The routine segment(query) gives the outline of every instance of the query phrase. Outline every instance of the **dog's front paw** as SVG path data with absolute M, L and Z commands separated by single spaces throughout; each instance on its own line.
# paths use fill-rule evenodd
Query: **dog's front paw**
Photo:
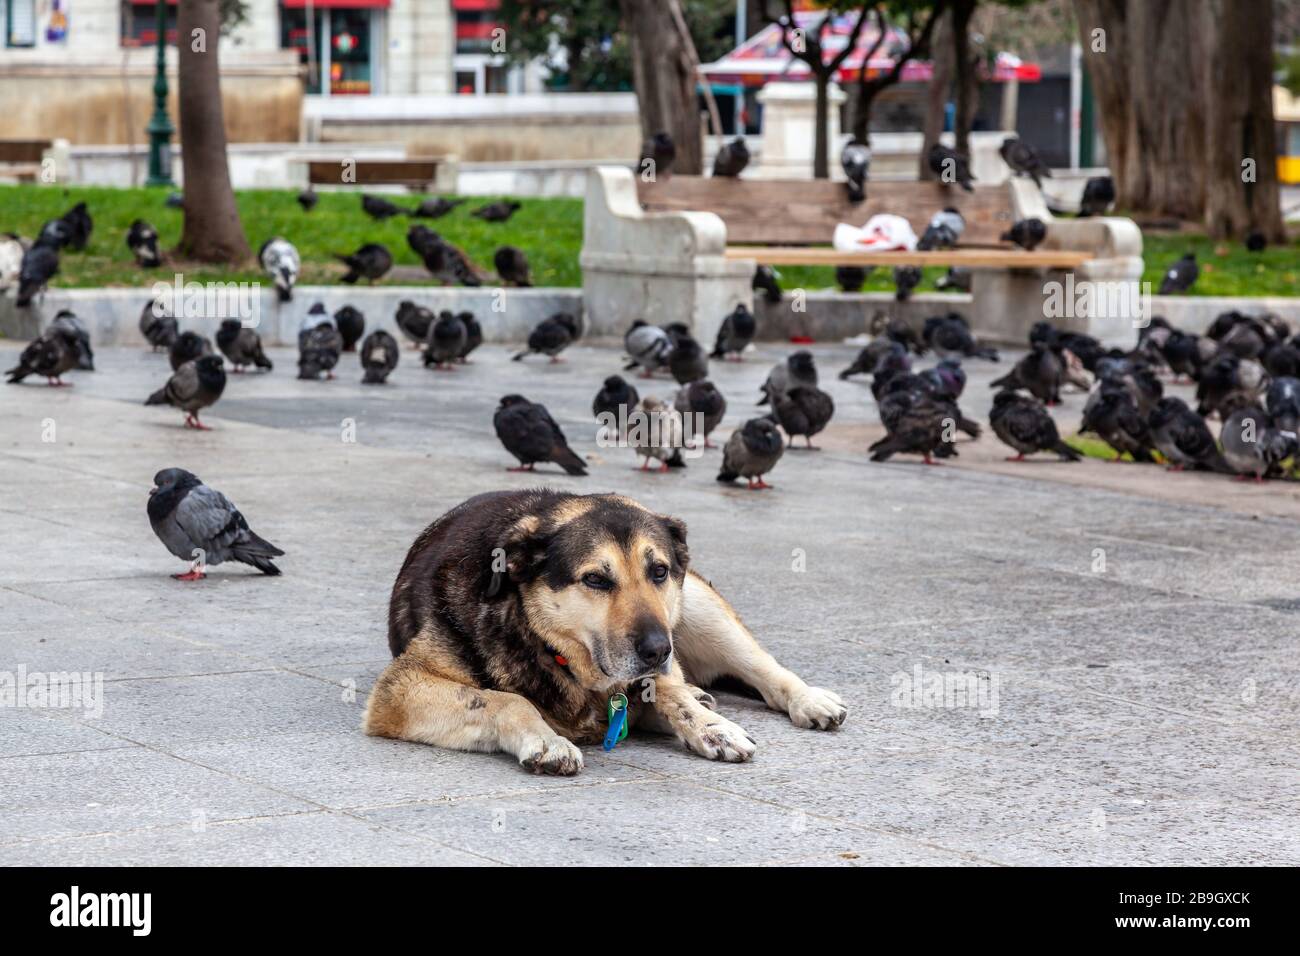
M 577 774 L 583 767 L 583 757 L 578 747 L 562 736 L 553 734 L 548 737 L 537 736 L 529 738 L 525 743 L 519 754 L 519 762 L 529 773 L 568 776 Z
M 751 759 L 756 749 L 755 743 L 743 729 L 727 719 L 705 710 L 700 710 L 688 724 L 677 728 L 677 736 L 691 751 L 708 759 L 730 762 L 745 762 Z
M 790 699 L 788 711 L 792 722 L 798 727 L 808 729 L 831 730 L 839 727 L 847 717 L 847 709 L 838 695 L 831 691 L 815 687 L 807 687 Z

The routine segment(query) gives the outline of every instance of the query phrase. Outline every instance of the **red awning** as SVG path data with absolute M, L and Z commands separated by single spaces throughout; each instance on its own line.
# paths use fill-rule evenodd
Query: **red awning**
M 388 9 L 391 5 L 391 0 L 315 0 L 312 4 L 315 8 L 361 9 Z M 283 7 L 293 9 L 305 9 L 308 5 L 308 0 L 280 0 Z
M 500 0 L 452 0 L 452 6 L 454 10 L 468 12 L 497 10 L 500 6 Z

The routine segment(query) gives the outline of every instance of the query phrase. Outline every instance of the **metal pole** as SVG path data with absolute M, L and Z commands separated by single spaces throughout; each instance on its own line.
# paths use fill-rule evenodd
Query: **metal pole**
M 154 89 L 155 108 L 147 127 L 150 144 L 149 149 L 149 174 L 145 185 L 154 186 L 175 186 L 171 173 L 171 159 L 170 142 L 175 129 L 167 113 L 168 84 L 166 74 L 166 44 L 167 0 L 157 0 L 156 9 L 157 50 Z

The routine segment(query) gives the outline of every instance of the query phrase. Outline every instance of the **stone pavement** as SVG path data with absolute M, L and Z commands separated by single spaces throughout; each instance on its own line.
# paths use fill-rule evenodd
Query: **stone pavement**
M 1244 488 L 1227 481 L 1103 463 L 1006 465 L 992 440 L 963 446 L 960 466 L 871 465 L 863 449 L 879 428 L 867 384 L 833 379 L 853 351 L 840 345 L 815 349 L 840 411 L 821 452 L 788 452 L 762 494 L 716 484 L 717 451 L 670 475 L 637 473 L 631 451 L 596 447 L 589 405 L 602 377 L 618 369 L 618 348 L 582 345 L 563 364 L 511 363 L 505 346 L 483 346 L 473 365 L 450 374 L 425 371 L 407 350 L 389 388 L 362 388 L 354 356 L 334 383 L 296 382 L 293 353 L 276 349 L 274 374 L 232 378 L 203 435 L 182 429 L 180 412 L 140 404 L 168 376 L 166 357 L 135 349 L 101 349 L 98 373 L 68 375 L 75 388 L 0 387 L 0 675 L 76 672 L 102 675 L 102 709 L 0 705 L 0 863 L 11 864 L 1244 864 L 1300 862 L 1300 575 L 1293 487 Z M 570 490 L 622 492 L 687 520 L 694 563 L 730 597 L 762 642 L 810 682 L 840 691 L 851 713 L 838 733 L 805 732 L 748 700 L 719 694 L 720 707 L 760 743 L 752 764 L 710 764 L 663 738 L 634 734 L 610 755 L 591 747 L 576 779 L 530 777 L 507 755 L 464 754 L 362 736 L 357 727 L 367 689 L 386 661 L 386 595 L 407 548 L 426 523 L 469 494 L 541 482 Z M 153 473 L 182 465 L 232 497 L 258 531 L 288 551 L 280 579 L 224 564 L 195 586 L 168 577 L 183 568 L 152 536 L 144 510 Z M 489 422 L 496 398 L 513 390 L 545 402 L 593 467 L 588 479 L 510 474 Z M 787 350 L 768 343 L 743 364 L 715 364 L 714 378 L 731 403 L 724 430 L 746 419 L 769 363 Z M 967 414 L 986 418 L 989 380 L 1007 366 L 972 365 Z M 925 695 L 935 681 L 963 690 L 969 675 L 977 695 Z M 1076 424 L 1083 398 L 1072 395 L 1061 414 Z M 18 344 L 0 341 L 0 361 L 11 366 Z

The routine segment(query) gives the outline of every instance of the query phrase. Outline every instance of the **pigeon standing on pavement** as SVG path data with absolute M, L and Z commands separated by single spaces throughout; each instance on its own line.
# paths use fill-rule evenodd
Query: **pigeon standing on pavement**
M 1300 379 L 1293 377 L 1277 377 L 1268 385 L 1265 401 L 1267 412 L 1277 428 L 1283 431 L 1296 432 L 1300 427 Z
M 724 446 L 722 466 L 716 480 L 722 483 L 732 483 L 738 478 L 746 478 L 750 491 L 773 487 L 763 480 L 763 476 L 771 472 L 784 453 L 785 443 L 775 423 L 769 417 L 750 419 L 733 432 Z
M 797 386 L 785 392 L 772 392 L 773 414 L 782 428 L 790 437 L 790 445 L 794 448 L 794 437 L 801 435 L 805 437 L 807 450 L 816 450 L 811 439 L 826 427 L 834 413 L 834 402 L 829 394 L 814 386 Z
M 725 359 L 734 356 L 737 361 L 741 361 L 741 354 L 755 337 L 757 325 L 756 318 L 743 303 L 736 306 L 735 310 L 725 317 L 720 327 L 714 349 L 710 354 L 710 358 Z
M 462 322 L 466 329 L 466 338 L 456 358 L 460 364 L 469 364 L 468 356 L 483 343 L 483 333 L 481 325 L 473 314 L 468 311 L 462 311 L 456 315 Z
M 175 318 L 167 314 L 160 302 L 150 300 L 142 311 L 139 323 L 140 332 L 153 351 L 163 348 L 170 350 L 178 335 L 178 324 Z
M 52 240 L 38 239 L 23 255 L 20 264 L 16 305 L 20 307 L 26 307 L 30 305 L 34 297 L 45 289 L 49 281 L 59 270 L 59 245 Z
M 357 251 L 349 255 L 337 254 L 333 256 L 348 266 L 348 272 L 339 280 L 348 284 L 354 284 L 363 277 L 370 283 L 382 278 L 391 268 L 393 263 L 392 255 L 384 245 L 377 243 L 368 243 L 359 247 Z
M 685 385 L 708 377 L 708 354 L 698 341 L 691 335 L 689 327 L 682 323 L 673 323 L 665 328 L 672 340 L 673 346 L 669 356 L 669 370 L 679 385 Z
M 521 395 L 511 394 L 502 398 L 493 418 L 496 433 L 504 446 L 521 464 L 517 467 L 510 467 L 509 471 L 533 471 L 536 463 L 554 462 L 559 465 L 570 475 L 583 476 L 587 474 L 585 464 L 569 447 L 563 433 L 544 406 L 529 401 Z
M 973 192 L 972 182 L 975 180 L 970 171 L 968 156 L 935 142 L 928 154 L 928 164 L 930 169 L 940 181 L 950 184 L 956 184 L 968 192 Z
M 1140 413 L 1135 400 L 1127 389 L 1104 381 L 1098 388 L 1095 399 L 1091 397 L 1085 408 L 1079 431 L 1094 433 L 1116 451 L 1115 461 L 1120 461 L 1126 452 L 1136 462 L 1153 462 L 1153 447 L 1147 423 Z
M 369 334 L 362 343 L 360 357 L 364 372 L 363 384 L 385 384 L 388 377 L 398 364 L 400 348 L 396 339 L 384 329 L 377 329 Z
M 1003 142 L 999 151 L 1002 157 L 1016 176 L 1029 175 L 1034 181 L 1041 189 L 1041 177 L 1051 177 L 1051 172 L 1034 149 L 1017 137 L 1008 137 Z
M 226 358 L 231 362 L 233 373 L 242 373 L 246 365 L 269 371 L 273 369 L 273 362 L 265 355 L 260 337 L 254 328 L 245 328 L 239 320 L 231 318 L 223 320 L 215 336 L 216 344 Z
M 334 378 L 333 368 L 338 364 L 344 342 L 333 319 L 325 311 L 323 305 L 316 303 L 300 325 L 298 340 L 299 348 L 299 380 L 317 380 L 323 372 L 328 381 Z
M 184 363 L 174 373 L 164 386 L 145 400 L 145 405 L 170 405 L 186 412 L 185 427 L 201 430 L 209 430 L 199 421 L 199 412 L 215 403 L 220 397 L 225 387 L 227 379 L 221 356 L 213 354 L 204 354 L 196 359 Z
M 365 329 L 365 315 L 351 305 L 344 305 L 334 313 L 334 319 L 343 343 L 343 351 L 352 352 L 356 350 L 356 343 L 361 340 Z
M 484 206 L 472 212 L 472 216 L 481 220 L 494 223 L 503 223 L 509 220 L 523 205 L 517 201 L 498 201 Z
M 615 375 L 606 378 L 601 389 L 594 398 L 592 408 L 594 417 L 603 424 L 615 423 L 626 420 L 639 403 L 640 397 L 637 389 L 620 376 Z
M 624 368 L 625 371 L 640 367 L 642 377 L 649 378 L 657 370 L 667 366 L 674 342 L 668 332 L 637 318 L 624 336 L 625 349 L 631 360 Z
M 1148 425 L 1153 443 L 1168 463 L 1167 468 L 1172 471 L 1181 471 L 1187 468 L 1199 468 L 1223 473 L 1230 470 L 1221 455 L 1213 436 L 1203 418 L 1190 409 L 1182 399 L 1175 397 L 1165 397 L 1156 402 L 1148 417 Z
M 714 384 L 706 379 L 691 382 L 679 390 L 674 399 L 674 409 L 683 416 L 685 438 L 690 441 L 698 435 L 704 448 L 714 447 L 709 440 L 709 436 L 725 416 L 727 404 L 724 397 Z
M 630 417 L 628 430 L 623 437 L 627 443 L 643 460 L 640 470 L 647 471 L 651 460 L 659 460 L 661 473 L 674 467 L 685 468 L 685 462 L 680 452 L 685 445 L 685 437 L 682 418 L 678 412 L 654 396 L 646 396 Z
M 910 369 L 910 361 L 903 346 L 883 336 L 878 336 L 861 349 L 850 366 L 839 373 L 839 379 L 846 380 L 856 374 L 876 374 L 882 361 L 887 354 L 895 352 L 902 357 L 901 370 L 906 371 Z
M 204 336 L 192 331 L 186 331 L 178 335 L 173 342 L 169 352 L 169 362 L 174 372 L 185 363 L 196 359 L 204 355 L 212 354 L 214 350 L 212 342 Z
M 1267 477 L 1280 475 L 1284 461 L 1300 452 L 1300 444 L 1294 431 L 1285 432 L 1275 427 L 1265 410 L 1257 405 L 1247 405 L 1232 412 L 1224 422 L 1220 436 L 1224 460 L 1237 473 L 1239 480 L 1251 478 L 1260 483 Z
M 265 272 L 272 280 L 280 302 L 292 301 L 292 289 L 297 280 L 301 266 L 299 254 L 296 248 L 284 238 L 276 236 L 266 240 L 259 251 L 259 260 Z
M 95 371 L 94 356 L 89 334 L 85 325 L 72 311 L 65 309 L 59 311 L 51 323 L 50 327 L 65 330 L 76 344 L 77 360 L 77 369 L 85 371 Z
M 78 349 L 76 337 L 67 327 L 51 327 L 44 331 L 24 349 L 20 356 L 18 365 L 6 372 L 8 384 L 17 384 L 30 375 L 45 376 L 49 386 L 59 387 L 71 384 L 61 381 L 61 374 L 78 367 Z
M 960 314 L 951 312 L 944 316 L 933 316 L 926 319 L 922 331 L 922 337 L 926 344 L 941 359 L 957 360 L 974 357 L 983 358 L 994 362 L 999 361 L 999 355 L 995 349 L 978 345 L 971 332 L 968 323 Z
M 903 346 L 910 352 L 920 356 L 925 355 L 929 349 L 911 325 L 897 316 L 892 316 L 882 311 L 875 314 L 870 322 L 869 330 L 873 336 L 882 336 Z
M 1189 252 L 1176 261 L 1164 274 L 1159 291 L 1160 295 L 1182 294 L 1188 291 L 1196 281 L 1199 276 L 1199 270 L 1194 254 Z
M 559 355 L 579 337 L 580 329 L 577 319 L 569 313 L 561 312 L 546 318 L 530 332 L 527 342 L 527 348 L 519 352 L 513 357 L 513 361 L 520 361 L 529 354 L 544 354 L 550 356 L 552 364 L 561 361 Z
M 505 245 L 497 249 L 494 255 L 494 265 L 499 276 L 505 284 L 517 287 L 526 288 L 532 285 L 528 259 L 523 251 L 513 246 Z
M 1026 455 L 1042 451 L 1055 452 L 1062 461 L 1079 461 L 1081 456 L 1061 439 L 1056 424 L 1041 402 L 1011 390 L 1005 390 L 995 396 L 993 409 L 990 413 L 990 423 L 997 437 L 1017 452 L 1011 461 L 1024 461 Z
M 286 553 L 252 531 L 243 515 L 223 494 L 202 483 L 194 474 L 179 468 L 168 468 L 157 473 L 149 497 L 147 511 L 152 529 L 170 553 L 192 564 L 188 573 L 173 575 L 176 580 L 192 581 L 206 578 L 205 568 L 230 561 L 251 565 L 266 575 L 275 576 L 281 573 L 272 560 Z
M 459 357 L 467 339 L 468 332 L 463 321 L 455 314 L 448 310 L 443 310 L 432 324 L 423 357 L 424 365 L 443 371 L 454 371 L 454 362 Z
M 1011 228 L 1000 236 L 1000 241 L 1008 241 L 1027 251 L 1032 251 L 1045 240 L 1047 231 L 1044 223 L 1039 218 L 1028 218 L 1014 223 Z
M 774 392 L 784 392 L 801 385 L 816 387 L 818 383 L 818 375 L 813 356 L 809 351 L 800 350 L 793 353 L 784 361 L 774 366 L 760 390 L 763 394 L 757 404 L 768 404 Z
M 138 265 L 144 268 L 155 268 L 161 264 L 161 257 L 158 247 L 158 233 L 150 224 L 141 219 L 136 219 L 131 223 L 126 238 L 126 244 L 134 256 Z
M 395 317 L 395 322 L 401 332 L 419 348 L 427 342 L 429 330 L 435 320 L 435 316 L 432 311 L 409 300 L 403 300 L 399 304 Z
M 750 155 L 745 140 L 741 137 L 737 136 L 733 141 L 720 147 L 714 159 L 713 172 L 713 177 L 738 178 L 750 161 Z
M 866 182 L 868 178 L 872 155 L 870 148 L 854 137 L 844 147 L 841 154 L 841 165 L 846 176 L 849 201 L 856 204 L 866 199 Z
M 1079 217 L 1087 217 L 1105 214 L 1116 200 L 1116 193 L 1113 179 L 1109 176 L 1091 178 L 1087 180 L 1081 197 Z
M 1031 351 L 1015 364 L 1009 373 L 991 382 L 990 388 L 1014 390 L 1018 388 L 1024 389 L 1049 406 L 1061 403 L 1060 393 L 1064 372 L 1064 363 L 1055 349 L 1046 343 L 1035 342 Z

